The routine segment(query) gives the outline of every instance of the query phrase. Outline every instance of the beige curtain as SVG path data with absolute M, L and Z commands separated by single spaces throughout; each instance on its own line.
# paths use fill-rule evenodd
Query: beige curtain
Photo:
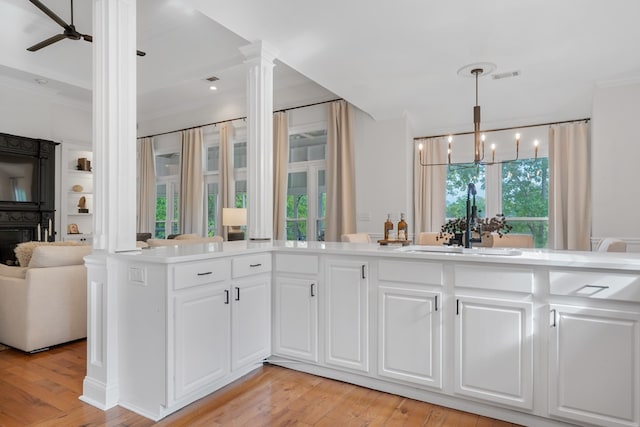
M 326 224 L 325 241 L 339 241 L 342 234 L 352 233 L 356 232 L 355 206 L 355 178 L 353 149 L 351 139 L 351 107 L 345 100 L 329 103 L 329 115 L 327 127 L 327 181 Z
M 273 182 L 274 188 L 273 223 L 273 235 L 276 240 L 286 240 L 286 212 L 287 190 L 288 168 L 288 151 L 289 145 L 288 136 L 288 116 L 286 112 L 276 112 L 274 115 L 274 135 L 273 139 L 274 149 L 274 178 Z
M 414 144 L 414 220 L 415 224 L 414 235 L 428 231 L 439 231 L 445 220 L 446 201 L 445 203 L 447 166 L 424 166 L 420 164 L 419 144 Z M 431 138 L 420 141 L 423 147 L 423 163 L 446 163 L 446 142 L 444 138 Z
M 204 236 L 204 198 L 203 185 L 202 128 L 185 130 L 181 132 L 182 145 L 181 160 L 181 169 L 179 227 L 181 233 L 194 233 L 200 236 Z
M 155 226 L 156 204 L 156 184 L 153 142 L 153 138 L 142 138 L 137 140 L 137 214 L 136 230 L 143 233 L 150 232 L 154 235 Z
M 553 125 L 549 128 L 549 228 L 548 247 L 552 249 L 585 250 L 590 250 L 591 213 L 589 165 L 589 123 L 572 123 L 571 124 Z
M 218 221 L 217 234 L 224 237 L 227 241 L 227 230 L 222 225 L 222 209 L 226 207 L 235 207 L 235 187 L 233 154 L 233 145 L 230 139 L 230 124 L 226 122 L 219 125 L 219 130 L 220 150 L 219 159 L 220 163 L 219 168 L 219 210 L 217 214 Z

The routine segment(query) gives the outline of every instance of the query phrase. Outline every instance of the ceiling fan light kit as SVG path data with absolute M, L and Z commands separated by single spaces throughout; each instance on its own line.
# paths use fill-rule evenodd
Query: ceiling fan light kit
M 74 15 L 73 0 L 70 0 L 71 4 L 71 24 L 67 23 L 52 11 L 39 0 L 28 0 L 34 5 L 64 29 L 63 33 L 55 35 L 32 46 L 26 49 L 29 51 L 35 52 L 54 43 L 65 39 L 76 40 L 82 39 L 88 42 L 92 42 L 94 38 L 90 35 L 81 33 L 76 30 L 74 23 Z M 139 56 L 145 56 L 147 53 L 137 50 L 136 53 Z

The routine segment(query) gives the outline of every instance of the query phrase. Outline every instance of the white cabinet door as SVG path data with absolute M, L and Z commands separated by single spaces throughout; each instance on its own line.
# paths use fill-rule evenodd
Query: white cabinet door
M 379 375 L 437 388 L 442 388 L 441 367 L 441 334 L 442 328 L 441 293 L 390 286 L 379 286 L 378 291 L 378 345 Z
M 219 285 L 207 285 L 179 292 L 174 298 L 175 321 L 174 328 L 175 351 L 174 358 L 174 370 L 175 380 L 173 398 L 177 400 L 225 376 L 229 371 L 230 335 L 230 318 L 229 291 L 227 282 Z
M 369 332 L 368 323 L 369 312 L 368 307 L 368 263 L 364 261 L 327 259 L 325 281 L 323 288 L 323 297 L 325 333 L 325 364 L 368 372 L 368 336 Z
M 533 331 L 532 318 L 532 304 L 528 302 L 458 296 L 456 300 L 454 360 L 454 390 L 458 394 L 517 407 L 531 409 L 533 386 L 532 378 L 533 370 L 532 355 L 533 351 L 532 338 Z
M 232 339 L 231 368 L 234 370 L 252 363 L 257 363 L 270 354 L 271 342 L 271 291 L 270 287 L 271 283 L 269 274 L 262 274 L 234 281 L 231 288 L 232 298 L 231 323 Z
M 551 319 L 549 343 L 549 410 L 551 414 L 581 422 L 610 426 L 638 426 L 640 421 L 640 315 L 636 313 L 594 309 L 583 307 L 551 305 Z
M 284 356 L 293 357 L 314 362 L 318 361 L 317 343 L 318 313 L 317 281 L 306 279 L 278 276 L 275 285 L 274 310 L 274 353 Z

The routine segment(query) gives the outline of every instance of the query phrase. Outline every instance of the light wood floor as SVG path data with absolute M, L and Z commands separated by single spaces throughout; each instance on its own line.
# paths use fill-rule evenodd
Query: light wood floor
M 511 424 L 364 388 L 273 366 L 267 366 L 171 415 L 157 424 L 118 406 L 105 412 L 81 402 L 78 398 L 82 390 L 82 381 L 85 375 L 86 341 L 82 340 L 35 354 L 27 354 L 11 349 L 0 352 L 0 427 L 29 426 L 116 426 L 139 427 L 154 425 L 166 426 L 414 426 L 507 427 Z

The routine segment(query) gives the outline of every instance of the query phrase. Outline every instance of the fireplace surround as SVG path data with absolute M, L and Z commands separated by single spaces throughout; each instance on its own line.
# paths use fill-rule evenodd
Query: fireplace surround
M 1 197 L 11 200 L 0 200 L 0 263 L 14 266 L 17 262 L 13 251 L 19 242 L 34 240 L 44 240 L 55 241 L 55 147 L 58 143 L 52 141 L 25 137 L 0 133 L 0 160 L 10 158 L 24 159 L 35 166 L 27 170 L 30 175 L 26 178 L 29 183 L 29 197 L 24 197 L 24 193 L 18 188 L 9 189 L 3 188 L 0 194 L 12 194 L 12 197 Z M 16 173 L 8 168 L 0 171 L 0 186 L 6 187 L 24 177 L 9 176 Z

